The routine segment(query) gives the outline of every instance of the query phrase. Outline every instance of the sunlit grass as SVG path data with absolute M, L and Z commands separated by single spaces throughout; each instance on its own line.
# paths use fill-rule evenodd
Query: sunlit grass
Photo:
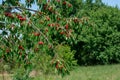
M 37 77 L 33 80 L 120 80 L 120 75 L 119 77 L 120 71 L 120 64 L 118 65 L 108 65 L 102 66 L 104 65 L 94 66 L 90 66 L 84 67 L 86 66 L 81 67 L 77 67 L 74 71 L 72 71 L 70 75 L 66 76 L 63 78 L 62 78 L 59 76 L 50 76 L 46 78 L 44 76 L 38 77 Z
M 61 76 L 53 75 L 46 75 L 48 76 L 42 75 L 36 75 L 33 80 L 120 80 L 120 75 L 119 77 L 120 71 L 120 64 L 115 64 L 117 65 L 105 65 L 91 66 L 86 66 L 76 67 L 74 71 L 72 71 L 70 75 L 68 75 L 63 78 Z M 2 74 L 0 74 L 0 80 L 3 80 Z M 10 80 L 8 75 L 6 76 L 8 77 L 8 78 L 4 80 Z

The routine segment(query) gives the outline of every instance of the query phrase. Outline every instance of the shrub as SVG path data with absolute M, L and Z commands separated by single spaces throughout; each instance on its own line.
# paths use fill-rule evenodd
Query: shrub
M 75 66 L 77 65 L 77 62 L 74 57 L 75 51 L 71 51 L 71 50 L 70 46 L 59 44 L 61 45 L 57 45 L 54 50 L 55 54 L 55 55 L 52 61 L 52 65 L 53 63 L 57 70 L 58 68 L 58 71 L 62 71 L 63 72 L 62 76 L 66 74 L 66 71 L 68 74 L 70 70 L 71 71 L 74 67 Z
M 93 28 L 86 28 L 86 27 L 82 29 L 81 34 L 77 35 L 80 37 L 78 37 L 78 41 L 75 45 L 75 49 L 77 50 L 77 54 L 76 52 L 75 56 L 78 60 L 78 63 L 81 64 L 91 65 L 96 64 L 106 64 L 115 63 L 119 63 L 120 58 L 119 60 L 118 56 L 116 59 L 115 55 L 119 56 L 119 47 L 120 43 L 119 39 L 120 39 L 119 35 L 120 33 L 113 27 L 111 27 L 107 24 L 103 24 L 103 26 L 101 27 L 96 26 L 98 25 L 91 27 Z

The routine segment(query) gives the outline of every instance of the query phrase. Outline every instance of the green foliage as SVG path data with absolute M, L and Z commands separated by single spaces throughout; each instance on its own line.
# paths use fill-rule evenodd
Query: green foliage
M 46 53 L 42 52 L 44 53 L 38 53 L 40 54 L 34 53 L 36 54 L 31 60 L 32 65 L 33 64 L 34 69 L 32 69 L 37 71 L 38 69 L 40 73 L 41 71 L 41 73 L 46 75 L 49 74 L 53 74 L 54 73 L 54 69 L 51 65 L 52 57 Z
M 120 58 L 115 56 L 119 56 L 120 52 L 119 51 L 120 41 L 119 33 L 120 35 L 119 28 L 119 24 L 118 22 L 120 21 L 118 17 L 115 16 L 120 16 L 119 14 L 120 12 L 117 8 L 114 8 L 106 6 L 105 6 L 98 7 L 93 7 L 93 10 L 89 10 L 89 12 L 88 12 L 84 10 L 83 14 L 80 14 L 80 12 L 78 12 L 78 16 L 80 16 L 84 15 L 85 12 L 87 17 L 88 15 L 90 18 L 90 22 L 89 20 L 90 25 L 84 25 L 89 27 L 80 27 L 82 28 L 80 32 L 81 33 L 78 33 L 79 31 L 76 33 L 78 36 L 75 41 L 78 40 L 75 44 L 73 48 L 76 50 L 77 50 L 75 56 L 77 60 L 78 58 L 78 64 L 90 65 L 97 64 L 104 64 L 119 63 Z
M 76 65 L 76 60 L 74 58 L 75 51 L 71 51 L 71 50 L 70 46 L 64 45 L 59 45 L 55 47 L 55 51 L 54 51 L 57 58 L 60 59 L 58 58 L 63 59 L 64 63 L 67 63 L 67 65 L 71 65 L 72 66 Z
M 99 31 L 97 31 L 93 34 L 92 35 L 92 31 L 88 34 L 84 36 L 85 37 L 80 36 L 80 41 L 85 44 L 82 46 L 82 50 L 80 52 L 80 58 L 78 58 L 82 60 L 80 61 L 86 64 L 105 64 L 114 63 L 118 63 L 119 58 L 114 58 L 113 54 L 114 56 L 116 53 L 119 54 L 119 45 L 120 45 L 119 42 L 120 44 L 119 39 L 120 39 L 119 35 L 120 33 L 118 32 L 112 31 L 115 29 L 105 29 L 105 25 L 102 30 L 101 28 L 101 31 L 99 27 Z M 116 50 L 117 48 L 118 50 Z M 117 38 L 114 38 L 115 37 Z
M 29 77 L 29 74 L 31 70 L 27 69 L 26 71 L 24 68 L 25 67 L 19 67 L 21 68 L 17 68 L 16 72 L 15 70 L 16 73 L 14 73 L 13 80 L 33 80 L 31 79 L 33 78 Z
M 63 77 L 66 73 L 66 71 L 69 75 L 69 71 L 70 71 L 75 67 L 73 66 L 77 65 L 76 60 L 74 58 L 74 53 L 76 52 L 72 51 L 71 51 L 70 47 L 66 45 L 58 45 L 57 47 L 56 45 L 54 52 L 55 52 L 55 56 L 52 61 L 52 62 L 56 68 L 56 70 L 57 68 L 60 74 L 62 71 L 62 75 Z

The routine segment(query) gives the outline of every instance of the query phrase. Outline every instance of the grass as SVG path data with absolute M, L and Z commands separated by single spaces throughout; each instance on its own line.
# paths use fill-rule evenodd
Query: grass
M 90 66 L 84 67 L 86 66 L 81 67 L 77 67 L 74 71 L 72 71 L 70 75 L 66 76 L 63 78 L 62 78 L 59 76 L 49 76 L 49 79 L 45 79 L 45 77 L 36 77 L 35 80 L 120 80 L 120 75 L 119 77 L 120 71 L 120 64 L 116 64 L 118 65 L 106 65 L 102 66 L 104 65 L 94 66 Z
M 43 76 L 36 76 L 34 80 L 120 80 L 120 75 L 119 77 L 120 71 L 120 64 L 115 64 L 117 65 L 106 65 L 102 66 L 104 65 L 92 66 L 85 66 L 87 67 L 84 66 L 80 67 L 76 67 L 76 69 L 75 70 L 71 72 L 71 74 L 66 76 L 63 78 L 62 78 L 59 76 L 51 75 L 47 76 L 41 75 Z M 0 74 L 0 80 L 2 80 L 2 76 Z

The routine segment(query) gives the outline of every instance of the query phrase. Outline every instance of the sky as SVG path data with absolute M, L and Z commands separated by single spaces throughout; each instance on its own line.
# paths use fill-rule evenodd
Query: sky
M 115 6 L 117 5 L 120 9 L 120 0 L 103 0 L 101 1 L 108 5 L 116 7 Z

